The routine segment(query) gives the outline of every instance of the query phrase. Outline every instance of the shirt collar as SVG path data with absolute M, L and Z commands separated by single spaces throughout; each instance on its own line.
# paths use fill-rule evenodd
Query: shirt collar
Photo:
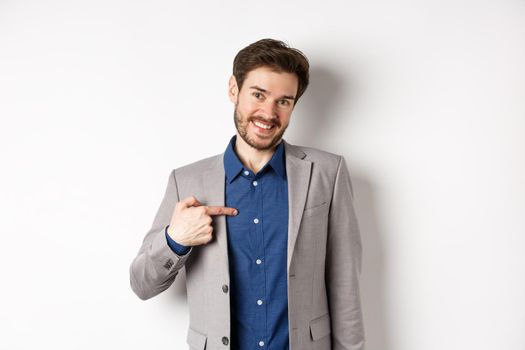
M 239 159 L 236 153 L 234 148 L 236 140 L 237 135 L 234 135 L 231 139 L 228 145 L 224 154 L 224 165 L 226 177 L 229 183 L 231 183 L 243 169 L 244 167 L 242 163 Z M 280 176 L 286 179 L 285 155 L 284 142 L 281 141 L 278 145 L 272 157 L 264 167 L 259 172 L 263 171 L 268 165 Z

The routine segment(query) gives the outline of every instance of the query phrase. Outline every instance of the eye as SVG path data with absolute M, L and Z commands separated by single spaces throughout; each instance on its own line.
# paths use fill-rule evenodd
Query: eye
M 287 106 L 291 103 L 286 99 L 281 99 L 283 100 L 279 100 L 278 103 L 279 105 L 283 106 Z
M 260 99 L 263 97 L 262 93 L 258 92 L 254 92 L 253 95 L 255 98 Z

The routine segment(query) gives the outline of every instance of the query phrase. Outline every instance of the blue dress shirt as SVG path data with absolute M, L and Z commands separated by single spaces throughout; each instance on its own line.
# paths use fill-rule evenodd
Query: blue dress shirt
M 231 350 L 257 349 L 288 350 L 289 346 L 287 272 L 288 204 L 288 192 L 285 161 L 284 146 L 281 141 L 270 160 L 256 175 L 242 164 L 234 150 L 236 136 L 233 136 L 224 154 L 225 180 L 225 205 L 238 209 L 238 216 L 226 216 L 230 276 Z M 166 234 L 168 244 L 175 253 L 183 255 L 189 251 L 189 247 L 180 246 Z

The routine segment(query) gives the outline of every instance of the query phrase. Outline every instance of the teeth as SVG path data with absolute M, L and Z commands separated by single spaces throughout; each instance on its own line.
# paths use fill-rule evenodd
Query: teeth
M 257 121 L 253 121 L 255 122 L 253 123 L 259 127 L 266 129 L 269 129 L 273 126 L 269 125 L 266 125 L 261 123 Z

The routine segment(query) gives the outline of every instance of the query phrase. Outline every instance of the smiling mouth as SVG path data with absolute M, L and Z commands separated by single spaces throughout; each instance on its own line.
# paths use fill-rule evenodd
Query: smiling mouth
M 275 126 L 275 124 L 271 123 L 273 124 L 262 122 L 259 120 L 252 120 L 252 123 L 258 128 L 264 130 L 262 131 L 267 131 L 273 129 Z

